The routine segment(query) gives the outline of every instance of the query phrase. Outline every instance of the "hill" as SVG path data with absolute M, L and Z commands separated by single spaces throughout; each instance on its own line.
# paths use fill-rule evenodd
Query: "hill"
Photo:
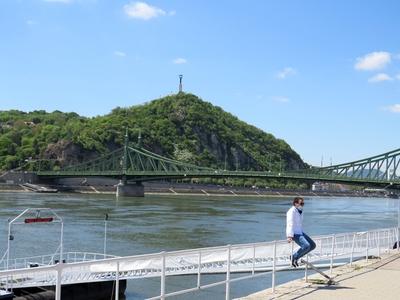
M 253 126 L 247 124 L 231 114 L 224 111 L 220 108 L 202 100 L 193 94 L 181 93 L 168 96 L 140 105 L 124 108 L 117 107 L 109 114 L 92 118 L 82 117 L 75 113 L 64 113 L 57 111 L 50 113 L 41 110 L 28 113 L 14 110 L 10 111 L 0 111 L 0 169 L 12 169 L 24 164 L 26 160 L 53 159 L 59 167 L 87 160 L 108 152 L 119 147 L 123 144 L 125 128 L 128 128 L 131 141 L 136 141 L 140 131 L 142 146 L 149 150 L 167 157 L 200 165 L 219 168 L 249 170 L 265 170 L 296 169 L 306 167 L 299 155 L 284 141 Z M 36 168 L 37 164 L 32 163 L 31 168 Z

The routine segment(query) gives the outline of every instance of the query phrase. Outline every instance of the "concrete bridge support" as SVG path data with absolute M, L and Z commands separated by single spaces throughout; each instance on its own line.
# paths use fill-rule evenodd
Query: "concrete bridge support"
M 119 197 L 144 197 L 144 187 L 142 183 L 140 182 L 135 183 L 137 184 L 129 184 L 125 182 L 125 184 L 123 181 L 117 185 L 117 189 L 116 196 Z

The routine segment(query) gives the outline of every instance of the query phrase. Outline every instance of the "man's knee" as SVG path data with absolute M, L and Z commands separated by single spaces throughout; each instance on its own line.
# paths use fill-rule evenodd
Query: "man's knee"
M 310 251 L 314 250 L 316 247 L 316 246 L 315 242 L 311 242 L 313 243 L 310 243 Z

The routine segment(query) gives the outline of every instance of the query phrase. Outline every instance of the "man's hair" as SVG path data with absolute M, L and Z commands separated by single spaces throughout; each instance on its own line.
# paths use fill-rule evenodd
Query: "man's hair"
M 298 204 L 302 199 L 303 201 L 305 200 L 301 197 L 295 197 L 293 200 L 293 205 Z

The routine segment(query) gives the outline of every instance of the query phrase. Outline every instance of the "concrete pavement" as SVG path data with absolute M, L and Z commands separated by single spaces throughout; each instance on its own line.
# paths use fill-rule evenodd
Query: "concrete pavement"
M 369 259 L 368 262 L 364 260 L 355 262 L 352 266 L 348 265 L 333 269 L 333 277 L 338 284 L 330 286 L 315 283 L 324 278 L 318 273 L 308 277 L 309 281 L 305 282 L 304 278 L 299 280 L 293 281 L 276 287 L 274 294 L 271 289 L 256 293 L 239 299 L 246 300 L 283 299 L 327 300 L 336 299 L 344 300 L 349 299 L 377 299 L 394 300 L 400 299 L 400 255 L 397 251 L 393 251 L 392 253 L 382 257 L 382 259 Z

